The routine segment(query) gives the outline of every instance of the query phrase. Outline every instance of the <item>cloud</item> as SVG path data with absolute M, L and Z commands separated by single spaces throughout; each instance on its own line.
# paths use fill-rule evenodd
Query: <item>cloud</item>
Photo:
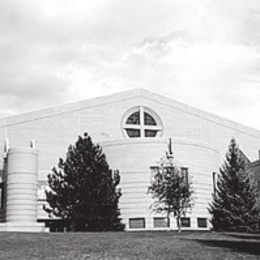
M 256 98 L 258 93 L 259 75 L 259 49 L 260 3 L 256 0 L 239 0 L 234 2 L 225 0 L 201 0 L 197 1 L 187 0 L 137 0 L 98 0 L 94 1 L 76 0 L 48 0 L 44 1 L 22 0 L 2 0 L 0 4 L 0 75 L 1 81 L 0 108 L 15 111 L 23 111 L 96 96 L 138 87 L 144 87 L 200 108 L 231 117 L 238 114 L 239 109 L 254 114 L 258 108 Z M 244 122 L 260 128 L 255 121 L 245 116 Z M 230 103 L 234 104 L 231 108 Z

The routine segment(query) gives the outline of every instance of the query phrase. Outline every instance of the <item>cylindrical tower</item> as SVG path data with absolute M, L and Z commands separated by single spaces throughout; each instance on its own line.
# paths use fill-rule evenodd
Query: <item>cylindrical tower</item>
M 34 149 L 30 148 L 19 148 L 17 149 L 10 149 L 8 153 L 7 164 L 7 170 L 6 193 L 6 222 L 37 222 L 37 200 L 38 164 L 38 151 Z
M 120 207 L 122 219 L 126 225 L 126 230 L 140 230 L 177 229 L 176 219 L 171 216 L 169 220 L 166 219 L 166 214 L 159 214 L 152 211 L 151 206 L 154 201 L 148 191 L 151 179 L 154 173 L 154 169 L 165 154 L 169 146 L 169 139 L 163 138 L 133 138 L 124 140 L 105 142 L 101 143 L 111 167 L 119 170 L 121 178 L 120 186 L 123 195 L 120 199 Z M 213 189 L 213 173 L 218 170 L 219 160 L 219 153 L 217 149 L 207 144 L 196 141 L 179 139 L 172 138 L 172 146 L 174 157 L 174 162 L 181 171 L 186 171 L 188 180 L 190 179 L 195 190 L 194 201 L 194 206 L 191 212 L 187 214 L 185 218 L 188 219 L 189 223 L 186 229 L 196 229 L 200 230 L 210 229 L 210 224 L 208 220 L 210 216 L 207 209 L 209 201 L 211 201 Z

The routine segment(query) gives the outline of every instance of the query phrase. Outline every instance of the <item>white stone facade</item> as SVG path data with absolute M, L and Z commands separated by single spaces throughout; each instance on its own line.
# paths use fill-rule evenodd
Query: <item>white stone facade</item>
M 0 223 L 0 231 L 15 232 L 43 232 L 47 231 L 42 223 L 37 223 L 37 199 L 38 165 L 38 151 L 30 147 L 31 148 L 16 148 L 8 149 L 5 160 L 5 201 L 4 212 L 5 214 L 4 223 Z
M 207 209 L 213 190 L 213 172 L 218 172 L 232 136 L 234 137 L 247 157 L 252 161 L 258 159 L 258 151 L 260 147 L 260 131 L 255 130 L 231 121 L 215 116 L 142 89 L 138 89 L 105 97 L 88 100 L 15 116 L 0 120 L 0 136 L 2 145 L 7 137 L 10 141 L 10 147 L 19 147 L 28 146 L 28 140 L 34 139 L 39 153 L 39 166 L 38 219 L 48 219 L 48 215 L 41 209 L 44 202 L 44 187 L 48 174 L 57 163 L 60 157 L 65 158 L 68 146 L 76 141 L 78 136 L 85 132 L 89 133 L 95 143 L 99 143 L 103 148 L 112 169 L 119 169 L 121 177 L 121 186 L 123 195 L 120 201 L 121 214 L 127 230 L 152 229 L 177 229 L 175 220 L 171 217 L 169 225 L 164 225 L 160 215 L 151 212 L 150 206 L 152 202 L 151 195 L 147 194 L 151 173 L 150 167 L 154 166 L 165 153 L 167 149 L 169 140 L 171 137 L 174 158 L 178 166 L 188 169 L 188 173 L 194 184 L 196 193 L 195 205 L 191 214 L 187 215 L 188 221 L 188 229 L 210 229 L 209 216 Z M 134 122 L 134 117 L 127 123 L 128 118 L 137 111 L 139 111 L 139 123 Z M 0 150 L 4 151 L 4 147 L 0 145 Z M 128 135 L 137 136 L 132 138 Z M 147 124 L 143 122 L 147 119 Z

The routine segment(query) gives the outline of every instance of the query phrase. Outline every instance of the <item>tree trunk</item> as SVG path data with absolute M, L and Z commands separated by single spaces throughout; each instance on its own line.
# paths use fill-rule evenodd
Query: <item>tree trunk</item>
M 181 233 L 181 227 L 180 220 L 180 216 L 177 216 L 177 220 L 178 232 Z

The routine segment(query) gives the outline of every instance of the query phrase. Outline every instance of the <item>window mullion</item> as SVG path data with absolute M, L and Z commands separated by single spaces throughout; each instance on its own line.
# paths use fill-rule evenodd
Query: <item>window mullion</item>
M 123 127 L 125 129 L 141 129 L 141 126 L 140 125 L 130 124 L 124 124 Z
M 144 124 L 144 107 L 141 106 L 139 110 L 140 116 L 140 122 L 141 134 L 141 138 L 145 137 Z
M 145 126 L 145 129 L 148 130 L 155 130 L 159 131 L 163 129 L 162 128 L 161 126 L 154 126 L 148 125 L 150 126 Z

